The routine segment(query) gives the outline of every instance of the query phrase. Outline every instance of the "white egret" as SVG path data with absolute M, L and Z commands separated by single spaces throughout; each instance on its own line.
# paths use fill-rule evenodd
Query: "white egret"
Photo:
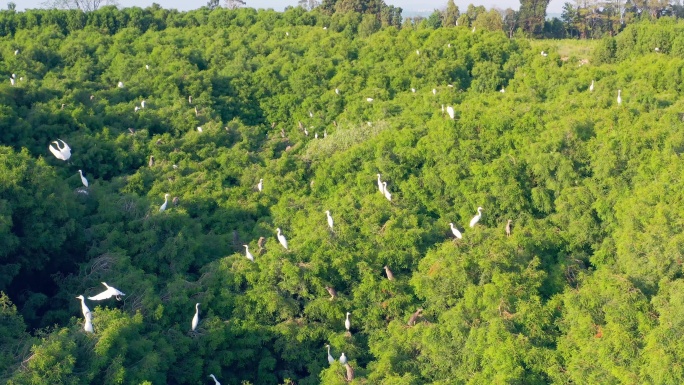
M 393 273 L 392 272 L 386 264 L 384 267 L 383 267 L 386 273 L 387 277 L 388 280 L 393 281 L 394 279 Z
M 378 179 L 377 180 L 378 187 L 380 192 L 384 195 L 384 186 L 382 181 L 381 180 L 381 174 L 378 173 L 377 176 Z
M 418 50 L 416 50 L 416 54 L 419 55 L 420 55 L 420 51 Z
M 91 317 L 91 313 L 90 309 L 86 306 L 84 299 L 85 301 L 85 299 L 83 295 L 78 295 L 80 296 L 74 297 L 81 300 L 81 305 L 83 316 L 86 318 Z
M 351 326 L 349 317 L 351 313 L 349 312 L 346 313 L 345 327 L 348 333 L 349 331 L 350 333 L 350 326 Z
M 344 353 L 345 352 L 342 352 L 340 358 L 339 357 L 339 362 L 344 365 L 345 364 L 347 363 L 347 358 Z
M 660 51 L 659 47 L 655 47 L 654 51 L 656 52 L 660 52 Z
M 150 155 L 149 162 L 148 160 L 148 165 L 149 167 L 153 167 L 155 162 L 155 159 L 153 155 Z
M 316 139 L 318 139 L 318 135 L 316 131 L 314 137 Z
M 462 235 L 460 231 L 455 227 L 454 227 L 453 223 L 449 223 L 451 228 L 452 232 L 457 239 L 462 239 Z
M 254 262 L 254 257 L 250 251 L 249 250 L 248 245 L 242 245 L 245 247 L 246 251 L 246 258 L 248 259 L 252 262 Z
M 437 92 L 435 88 L 433 88 L 432 91 L 433 95 L 436 95 L 436 91 Z
M 509 236 L 511 235 L 511 226 L 512 220 L 508 219 L 507 222 L 505 229 L 506 235 Z
M 203 132 L 203 128 L 200 126 L 199 126 L 196 128 L 199 133 L 202 133 Z
M 541 56 L 546 57 L 548 56 L 548 53 L 544 52 L 546 51 L 541 51 Z
M 220 383 L 213 374 L 208 375 L 213 379 L 215 383 L 214 385 L 221 385 Z
M 335 359 L 333 357 L 330 353 L 330 345 L 328 344 L 324 345 L 327 347 L 327 357 L 329 364 L 330 364 L 334 363 Z
M 145 108 L 145 102 L 146 104 L 145 100 L 142 100 L 141 103 L 141 108 Z
M 19 49 L 18 49 L 14 51 L 14 54 L 15 56 L 18 55 L 19 51 L 20 53 Z
M 195 331 L 198 325 L 199 321 L 199 307 L 200 303 L 196 303 L 196 311 L 192 319 L 191 328 L 192 331 Z
M 383 182 L 383 191 L 384 195 L 388 201 L 391 201 L 392 199 L 391 194 L 387 188 L 387 182 Z
M 134 111 L 135 112 L 137 112 L 140 108 L 141 107 L 135 106 Z
M 418 308 L 416 312 L 412 314 L 408 321 L 408 326 L 414 326 L 418 317 L 420 317 L 423 310 L 422 308 Z
M 476 27 L 473 27 L 472 31 L 470 32 L 475 33 L 476 29 Z
M 482 207 L 478 207 L 477 210 L 478 213 L 472 218 L 469 224 L 470 227 L 472 228 L 478 223 L 481 218 L 481 213 L 483 209 Z
M 168 201 L 168 197 L 171 195 L 167 193 L 166 195 L 165 193 L 165 201 L 160 207 L 159 211 L 162 212 L 167 208 Z
M 49 149 L 55 157 L 61 160 L 65 161 L 69 159 L 71 155 L 71 149 L 63 140 L 59 139 L 57 141 L 53 141 L 55 148 L 50 144 Z M 61 149 L 59 142 L 63 143 Z
M 447 84 L 448 89 L 449 88 L 453 88 L 454 86 L 451 84 Z
M 192 98 L 191 94 L 188 98 L 189 105 L 190 104 L 192 104 Z
M 277 238 L 281 245 L 287 250 L 289 250 L 287 240 L 283 234 L 281 234 L 281 229 L 279 228 L 277 228 Z
M 286 36 L 290 37 L 289 36 L 289 32 L 286 32 Z
M 327 222 L 329 227 L 332 232 L 333 229 L 333 219 L 331 215 L 329 210 L 327 210 L 325 211 L 327 218 Z
M 323 137 L 326 138 L 327 138 L 327 130 L 324 130 L 324 132 Z
M 448 43 L 447 47 L 450 48 L 451 48 L 452 44 L 451 46 L 451 43 Z
M 117 289 L 108 285 L 108 284 L 104 282 L 100 282 L 108 289 L 94 296 L 90 297 L 87 299 L 100 301 L 101 300 L 107 299 L 113 296 L 118 300 L 120 300 L 120 296 L 124 296 L 125 294 Z
M 505 93 L 505 89 L 503 85 L 501 89 L 499 92 L 501 93 Z
M 622 100 L 621 95 L 621 90 L 618 90 L 617 102 L 619 106 L 620 105 L 621 105 Z
M 327 26 L 325 26 L 324 25 L 323 30 L 327 30 Z
M 14 78 L 10 78 L 11 86 L 14 86 L 15 84 L 15 80 Z
M 340 95 L 340 93 L 339 89 L 336 88 L 335 91 L 336 94 L 339 95 Z
M 84 176 L 82 172 L 83 171 L 79 169 L 78 171 L 80 175 L 81 180 L 83 185 L 87 188 L 89 185 L 88 181 Z
M 149 70 L 150 68 L 150 66 L 146 64 L 145 66 L 146 70 Z
M 85 317 L 84 329 L 85 331 L 90 333 L 94 333 L 94 331 L 92 323 L 92 317 L 89 312 L 89 316 Z
M 416 91 L 416 89 L 415 88 L 411 88 L 412 93 L 415 93 Z
M 309 111 L 309 114 L 310 118 L 313 118 L 313 112 L 311 111 Z
M 124 83 L 121 81 L 119 81 L 117 85 L 118 88 L 124 88 Z
M 263 190 L 263 179 L 262 177 L 257 185 L 257 190 L 260 192 L 264 191 Z
M 589 88 L 589 91 L 592 92 L 593 92 L 594 88 L 594 81 L 593 79 Z
M 369 97 L 365 99 L 367 100 L 368 103 L 373 102 L 374 99 Z
M 330 300 L 332 300 L 337 297 L 337 294 L 335 289 L 329 286 L 326 286 L 325 288 L 330 295 L 331 296 Z
M 448 114 L 453 121 L 455 114 L 454 110 L 452 106 L 447 106 L 446 110 Z

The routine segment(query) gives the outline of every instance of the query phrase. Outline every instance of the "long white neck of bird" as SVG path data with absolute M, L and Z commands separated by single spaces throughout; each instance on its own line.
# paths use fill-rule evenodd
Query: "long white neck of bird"
M 330 354 L 330 346 L 327 346 L 327 350 L 329 356 Z

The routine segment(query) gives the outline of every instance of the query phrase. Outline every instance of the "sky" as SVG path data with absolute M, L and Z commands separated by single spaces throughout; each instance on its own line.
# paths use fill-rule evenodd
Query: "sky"
M 137 6 L 143 8 L 147 7 L 156 2 L 164 8 L 175 8 L 179 10 L 186 10 L 195 9 L 206 4 L 208 0 L 118 0 L 119 6 L 124 7 Z M 406 16 L 407 12 L 430 12 L 436 9 L 442 9 L 446 7 L 447 0 L 385 0 L 386 4 L 400 7 L 404 10 L 403 15 Z M 496 7 L 505 9 L 509 7 L 515 9 L 519 9 L 520 0 L 455 0 L 456 5 L 463 11 L 467 8 L 468 4 L 483 5 L 487 8 Z M 297 6 L 297 0 L 246 0 L 248 6 L 254 8 L 272 8 L 277 11 L 281 11 L 288 6 Z M 42 4 L 46 0 L 12 0 L 17 5 L 17 9 L 21 10 L 35 8 L 42 8 Z M 567 0 L 551 0 L 547 13 L 560 13 L 563 3 Z

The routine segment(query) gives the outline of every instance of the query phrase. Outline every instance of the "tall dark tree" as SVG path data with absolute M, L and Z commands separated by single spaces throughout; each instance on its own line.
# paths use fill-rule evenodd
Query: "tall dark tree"
M 550 0 L 521 0 L 521 4 L 518 16 L 519 24 L 523 31 L 530 35 L 538 35 L 543 28 L 546 15 L 546 10 Z
M 442 25 L 446 27 L 453 27 L 457 25 L 458 19 L 460 15 L 460 11 L 458 7 L 453 0 L 449 0 L 446 9 L 443 14 L 443 18 Z

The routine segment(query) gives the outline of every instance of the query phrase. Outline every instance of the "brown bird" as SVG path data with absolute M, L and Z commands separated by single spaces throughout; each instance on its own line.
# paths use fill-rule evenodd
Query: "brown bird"
M 512 220 L 509 219 L 507 222 L 505 229 L 507 237 L 511 235 L 511 226 Z
M 195 105 L 195 108 L 194 108 L 196 116 L 198 116 L 199 115 L 197 107 Z
M 92 101 L 93 100 L 95 96 L 94 95 L 90 95 L 90 100 Z
M 392 281 L 394 278 L 392 271 L 390 270 L 388 266 L 384 266 L 384 267 L 388 280 Z
M 354 369 L 347 363 L 345 364 L 346 372 L 346 380 L 347 382 L 351 382 L 354 378 Z
M 272 129 L 275 128 L 276 124 L 276 122 L 272 122 L 271 127 Z
M 155 162 L 153 154 L 152 156 L 151 154 L 149 160 L 148 165 L 149 167 L 153 167 Z
M 265 237 L 261 236 L 263 237 L 260 237 L 257 244 L 259 248 L 259 253 L 261 254 L 263 252 L 264 248 L 265 241 Z
M 163 142 L 161 139 L 159 139 L 156 141 L 156 145 L 160 145 L 164 143 Z
M 301 121 L 299 121 L 298 124 L 300 130 L 303 130 L 304 128 L 304 127 Z
M 281 128 L 280 133 L 281 133 L 281 137 L 284 138 L 286 137 L 285 132 L 283 128 Z
M 337 297 L 337 294 L 334 288 L 327 286 L 324 288 L 327 290 L 331 297 L 330 300 L 332 300 Z
M 179 203 L 179 199 L 177 196 L 173 198 L 172 203 L 175 205 L 173 206 L 177 206 Z
M 422 314 L 421 314 L 423 310 L 422 308 L 418 308 L 416 312 L 411 316 L 407 324 L 410 326 L 414 326 L 418 317 L 422 316 Z
M 333 122 L 334 127 L 337 127 L 338 125 L 336 121 L 334 119 Z

